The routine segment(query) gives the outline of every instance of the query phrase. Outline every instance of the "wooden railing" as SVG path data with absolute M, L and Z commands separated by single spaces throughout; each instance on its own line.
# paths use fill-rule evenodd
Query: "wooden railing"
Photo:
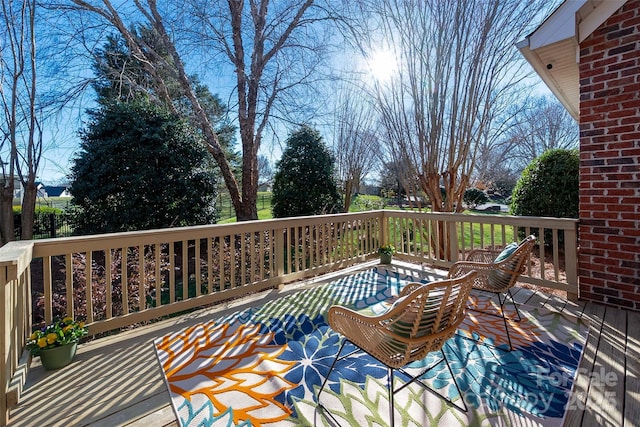
M 238 297 L 345 267 L 377 257 L 377 247 L 384 243 L 394 244 L 398 250 L 396 258 L 446 268 L 473 248 L 502 245 L 521 238 L 535 229 L 547 231 L 539 234 L 541 242 L 537 249 L 538 269 L 532 256 L 522 280 L 530 283 L 565 290 L 572 294 L 577 292 L 576 220 L 386 211 L 331 215 L 100 235 L 10 243 L 0 249 L 1 285 L 0 302 L 5 309 L 0 321 L 0 350 L 3 357 L 0 374 L 0 409 L 5 415 L 9 406 L 16 401 L 20 386 L 16 373 L 31 326 L 68 315 L 87 322 L 92 335 L 145 322 L 194 308 Z M 547 257 L 546 264 L 538 261 Z
M 376 252 L 380 213 L 370 212 L 357 214 L 319 216 L 280 220 L 253 221 L 233 224 L 191 227 L 35 241 L 33 271 L 42 271 L 42 277 L 34 278 L 34 285 L 42 283 L 42 296 L 35 306 L 36 321 L 50 323 L 53 318 L 66 315 L 86 319 L 92 335 L 116 329 L 269 288 L 362 261 Z
M 578 287 L 577 268 L 577 219 L 568 219 L 506 216 L 498 215 L 476 215 L 441 213 L 420 213 L 404 211 L 384 211 L 385 224 L 382 240 L 397 247 L 399 258 L 409 261 L 427 263 L 437 267 L 448 269 L 454 261 L 463 259 L 472 249 L 504 246 L 513 241 L 519 241 L 533 232 L 538 238 L 538 244 L 519 281 L 548 288 L 567 291 L 569 298 L 577 298 Z
M 0 315 L 0 354 L 2 358 L 0 362 L 0 425 L 4 426 L 7 421 L 8 409 L 17 403 L 22 386 L 26 377 L 25 361 L 22 354 L 26 343 L 26 337 L 31 333 L 30 286 L 29 286 L 33 241 L 24 242 L 15 242 L 0 248 L 0 307 L 2 311 Z

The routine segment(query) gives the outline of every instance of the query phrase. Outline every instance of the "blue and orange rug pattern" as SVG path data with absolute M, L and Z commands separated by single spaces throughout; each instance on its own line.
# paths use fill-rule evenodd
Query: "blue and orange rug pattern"
M 318 407 L 317 395 L 343 339 L 329 327 L 325 318 L 328 308 L 335 304 L 375 313 L 386 311 L 390 301 L 408 282 L 420 280 L 383 269 L 374 268 L 335 281 L 183 330 L 156 340 L 154 345 L 179 423 L 183 426 L 333 426 L 387 426 L 389 421 L 386 367 L 363 352 L 338 362 L 320 399 L 330 416 Z M 443 346 L 462 394 L 458 393 L 444 362 L 431 370 L 422 378 L 431 388 L 460 406 L 463 397 L 469 410 L 465 413 L 433 392 L 414 382 L 395 396 L 395 422 L 402 426 L 503 425 L 558 426 L 562 423 L 588 332 L 588 324 L 582 319 L 540 308 L 521 306 L 523 321 L 509 323 L 514 350 L 508 353 L 503 320 L 497 317 L 470 310 L 458 333 Z M 474 294 L 470 303 L 478 308 L 496 309 L 488 295 Z M 409 365 L 410 370 L 433 365 L 443 357 L 440 353 L 432 353 L 425 360 Z M 396 387 L 405 379 L 396 376 Z

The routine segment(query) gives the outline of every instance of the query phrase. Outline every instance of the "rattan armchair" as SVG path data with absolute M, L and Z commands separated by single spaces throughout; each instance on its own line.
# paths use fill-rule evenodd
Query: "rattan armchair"
M 384 313 L 378 316 L 367 316 L 344 307 L 334 306 L 329 309 L 328 322 L 332 329 L 345 337 L 333 363 L 318 393 L 318 403 L 321 394 L 337 361 L 346 358 L 359 351 L 364 351 L 388 367 L 388 381 L 389 405 L 391 425 L 394 426 L 394 394 L 418 379 L 427 371 L 444 361 L 447 365 L 466 411 L 466 404 L 443 351 L 443 359 L 414 377 L 401 368 L 414 361 L 425 359 L 428 353 L 441 350 L 447 340 L 452 337 L 465 316 L 469 296 L 476 273 L 469 272 L 457 278 L 425 284 L 412 283 L 404 287 L 395 303 Z M 394 390 L 393 385 L 394 369 L 404 373 L 410 380 Z M 347 341 L 357 346 L 356 351 L 340 356 Z M 418 380 L 424 387 L 429 388 L 423 382 Z
M 514 248 L 512 253 L 502 259 L 496 259 L 501 255 L 501 250 L 472 250 L 465 261 L 456 262 L 449 270 L 448 278 L 460 277 L 471 271 L 477 271 L 472 288 L 498 295 L 500 305 L 498 313 L 487 313 L 503 318 L 510 351 L 512 347 L 507 320 L 521 321 L 521 316 L 512 294 L 511 289 L 525 269 L 527 261 L 536 242 L 536 236 L 530 235 Z M 509 296 L 516 310 L 517 319 L 507 319 L 504 312 L 504 305 Z

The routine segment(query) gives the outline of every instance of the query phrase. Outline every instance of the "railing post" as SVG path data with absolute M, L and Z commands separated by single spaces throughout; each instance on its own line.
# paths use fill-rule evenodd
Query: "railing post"
M 387 216 L 384 210 L 380 211 L 380 218 L 379 236 L 378 247 L 385 244 L 392 243 L 387 241 L 389 234 Z
M 22 241 L 18 242 L 10 242 L 0 249 L 0 306 L 2 310 L 0 317 L 0 427 L 8 424 L 8 412 L 10 405 L 16 403 L 26 375 L 22 379 L 18 384 L 11 384 L 12 378 L 18 367 L 26 342 L 26 334 L 30 327 L 31 319 L 26 317 L 30 310 L 27 306 L 29 302 L 27 297 L 30 293 L 28 278 L 30 270 L 29 268 L 32 257 L 33 241 Z M 7 397 L 11 395 L 11 400 Z
M 574 291 L 567 291 L 567 298 L 572 301 L 577 301 L 579 296 L 578 273 L 577 274 L 578 266 L 578 251 L 577 230 L 578 224 L 576 223 L 574 229 L 565 229 L 564 231 L 565 271 L 567 284 L 571 286 Z
M 8 267 L 3 267 L 0 267 L 0 307 L 2 307 L 2 312 L 0 315 L 0 392 L 0 426 L 5 426 L 8 422 L 8 418 L 7 397 L 6 393 L 8 386 L 10 373 L 8 372 L 10 359 L 8 350 L 9 344 L 9 320 L 11 317 L 10 310 L 7 304 L 7 297 L 6 293 L 8 292 L 7 273 Z
M 446 223 L 448 230 L 447 234 L 449 238 L 449 260 L 454 264 L 459 258 L 459 250 L 457 230 L 457 223 L 452 221 L 447 221 Z
M 285 272 L 284 266 L 286 261 L 285 248 L 285 241 L 284 237 L 285 229 L 283 228 L 278 228 L 274 230 L 275 236 L 275 249 L 274 247 L 275 254 L 274 259 L 276 272 L 275 270 L 276 276 L 281 278 L 284 276 Z M 283 289 L 284 285 L 282 280 L 277 288 Z

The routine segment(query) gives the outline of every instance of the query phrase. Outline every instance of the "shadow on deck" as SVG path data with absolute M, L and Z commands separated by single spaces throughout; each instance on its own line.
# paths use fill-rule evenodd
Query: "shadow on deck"
M 11 411 L 9 426 L 51 426 L 177 426 L 169 395 L 154 351 L 153 340 L 158 337 L 240 310 L 261 304 L 360 270 L 370 268 L 375 264 L 371 262 L 349 270 L 289 285 L 281 290 L 271 290 L 98 340 L 81 345 L 76 358 L 72 364 L 58 371 L 45 372 L 36 359 L 32 364 L 19 405 Z M 565 421 L 566 426 L 634 426 L 640 417 L 640 314 L 592 303 L 575 302 L 517 287 L 514 297 L 518 303 L 566 312 L 590 320 L 590 333 L 568 412 Z M 390 269 L 432 280 L 443 277 L 446 273 L 398 261 Z

